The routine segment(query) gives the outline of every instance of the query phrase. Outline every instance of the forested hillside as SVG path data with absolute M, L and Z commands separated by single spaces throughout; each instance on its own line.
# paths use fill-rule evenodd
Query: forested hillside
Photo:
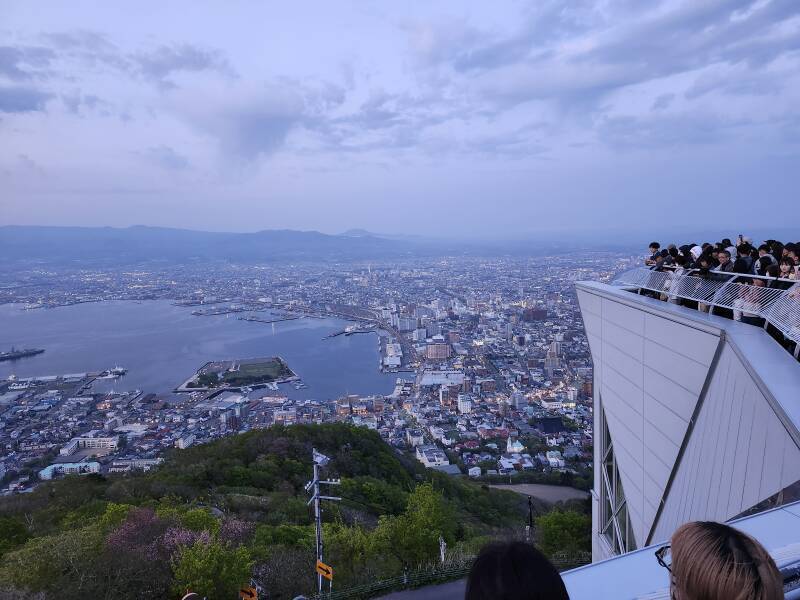
M 315 447 L 332 459 L 324 474 L 343 479 L 336 493 L 345 500 L 324 505 L 326 561 L 335 566 L 338 589 L 429 563 L 438 556 L 440 535 L 447 541 L 449 552 L 471 554 L 488 538 L 518 533 L 527 516 L 527 501 L 517 494 L 495 490 L 428 470 L 387 446 L 375 432 L 337 424 L 279 427 L 255 431 L 172 453 L 158 470 L 142 475 L 73 477 L 40 485 L 33 493 L 4 498 L 0 502 L 0 587 L 8 597 L 28 597 L 37 592 L 45 598 L 176 598 L 188 588 L 215 598 L 235 598 L 238 587 L 254 577 L 274 599 L 313 592 L 313 526 L 304 486 L 311 477 L 311 447 Z M 559 550 L 582 546 L 589 532 L 583 515 L 571 514 L 573 531 L 558 541 Z M 537 502 L 537 514 L 547 509 Z

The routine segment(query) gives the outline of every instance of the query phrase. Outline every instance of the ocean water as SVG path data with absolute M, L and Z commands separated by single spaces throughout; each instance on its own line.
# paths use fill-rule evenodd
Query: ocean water
M 115 301 L 81 304 L 51 309 L 22 310 L 20 305 L 0 305 L 0 349 L 36 347 L 46 349 L 44 354 L 15 361 L 0 362 L 0 379 L 13 374 L 22 377 L 101 371 L 118 365 L 128 369 L 128 373 L 117 381 L 94 385 L 113 385 L 118 391 L 135 389 L 158 393 L 168 392 L 184 381 L 206 362 L 214 360 L 280 355 L 309 388 L 297 391 L 291 384 L 281 385 L 281 391 L 293 398 L 331 399 L 346 394 L 389 394 L 397 376 L 379 372 L 378 334 L 363 334 L 322 339 L 325 335 L 343 328 L 349 323 L 343 320 L 306 318 L 272 324 L 242 321 L 237 318 L 243 313 L 219 316 L 195 316 L 190 313 L 194 308 L 173 306 L 169 301 Z M 260 312 L 259 317 L 269 319 L 270 312 Z

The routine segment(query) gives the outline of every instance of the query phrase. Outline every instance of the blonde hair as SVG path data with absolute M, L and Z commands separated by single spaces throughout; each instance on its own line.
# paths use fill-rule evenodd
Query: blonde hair
M 772 558 L 760 543 L 742 532 L 724 524 L 713 522 L 691 522 L 680 527 L 672 536 L 671 545 L 673 584 L 681 600 L 780 600 L 784 599 L 782 578 Z

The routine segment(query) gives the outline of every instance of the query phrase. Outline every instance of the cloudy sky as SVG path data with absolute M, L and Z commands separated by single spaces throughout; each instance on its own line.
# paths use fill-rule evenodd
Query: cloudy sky
M 142 224 L 231 231 L 289 228 L 337 232 L 356 227 L 382 232 L 491 235 L 615 227 L 646 230 L 654 224 L 733 227 L 785 224 L 797 211 L 800 159 L 800 2 L 796 0 L 581 1 L 483 2 L 210 1 L 50 2 L 1 0 L 0 5 L 0 224 L 130 225 Z

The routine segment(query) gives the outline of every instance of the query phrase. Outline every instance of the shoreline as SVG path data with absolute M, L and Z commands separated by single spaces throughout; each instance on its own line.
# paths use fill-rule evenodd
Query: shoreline
M 3 303 L 2 314 L 9 317 L 8 341 L 20 347 L 27 346 L 44 348 L 51 343 L 53 323 L 62 333 L 76 330 L 75 341 L 59 347 L 50 347 L 48 352 L 14 363 L 8 361 L 0 363 L 0 379 L 15 375 L 21 378 L 100 371 L 109 367 L 98 359 L 109 358 L 128 368 L 128 377 L 116 387 L 134 387 L 158 394 L 172 394 L 197 372 L 198 366 L 222 356 L 280 356 L 307 387 L 295 390 L 291 376 L 276 380 L 282 392 L 291 398 L 327 398 L 351 392 L 366 394 L 389 394 L 394 380 L 378 368 L 377 342 L 370 341 L 370 336 L 350 336 L 345 339 L 357 340 L 352 351 L 336 343 L 330 351 L 320 339 L 323 334 L 351 325 L 357 320 L 335 315 L 293 311 L 295 315 L 306 317 L 286 322 L 286 334 L 279 323 L 274 325 L 280 336 L 273 342 L 269 326 L 219 317 L 215 319 L 197 319 L 198 325 L 194 325 L 190 307 L 175 306 L 172 299 L 156 299 L 141 301 L 119 299 L 62 307 L 63 311 L 25 311 L 22 303 Z M 347 361 L 346 370 L 357 384 L 343 382 L 331 366 L 341 359 Z M 104 352 L 98 353 L 89 339 L 96 323 L 100 324 L 99 340 Z M 170 338 L 186 340 L 182 346 L 169 340 L 161 347 L 161 335 L 155 335 L 155 331 L 167 333 Z M 153 354 L 147 348 L 154 343 L 159 346 Z M 131 342 L 142 351 L 130 351 Z M 208 352 L 202 351 L 208 338 Z M 172 354 L 176 356 L 176 362 L 170 364 Z M 182 391 L 181 396 L 198 389 Z M 105 392 L 105 385 L 97 388 Z

